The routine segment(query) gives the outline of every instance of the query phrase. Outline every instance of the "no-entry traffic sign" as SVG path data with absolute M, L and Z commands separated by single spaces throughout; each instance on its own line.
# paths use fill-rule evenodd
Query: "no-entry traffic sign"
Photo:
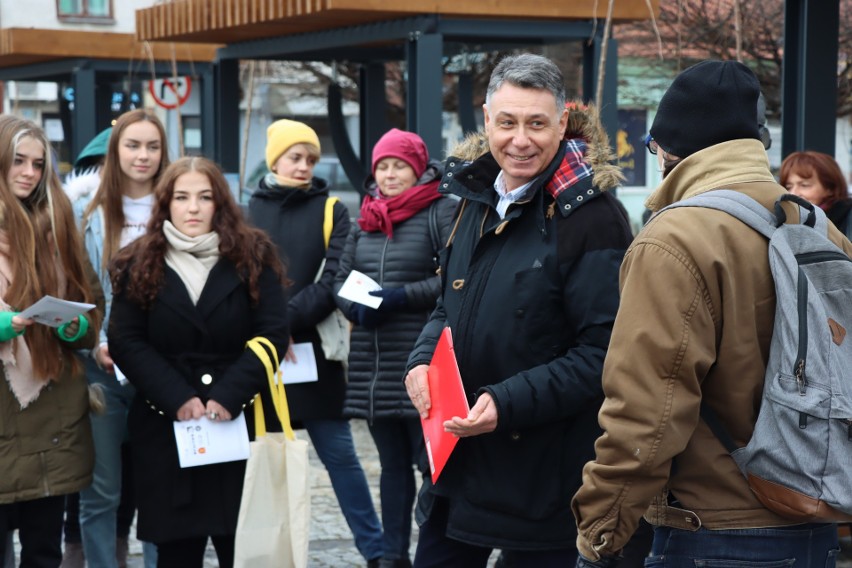
M 168 78 L 149 81 L 149 91 L 157 105 L 167 109 L 174 109 L 186 103 L 190 96 L 192 83 L 190 77 L 180 77 L 176 79 L 172 78 Z

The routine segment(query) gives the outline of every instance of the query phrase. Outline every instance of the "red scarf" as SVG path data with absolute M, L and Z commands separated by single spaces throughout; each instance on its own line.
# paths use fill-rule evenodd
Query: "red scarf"
M 426 184 L 410 188 L 399 195 L 389 198 L 381 197 L 380 190 L 377 190 L 379 197 L 368 195 L 364 198 L 360 211 L 359 225 L 362 230 L 369 232 L 381 231 L 391 238 L 393 234 L 393 225 L 408 219 L 441 197 L 437 190 L 440 180 L 435 180 Z

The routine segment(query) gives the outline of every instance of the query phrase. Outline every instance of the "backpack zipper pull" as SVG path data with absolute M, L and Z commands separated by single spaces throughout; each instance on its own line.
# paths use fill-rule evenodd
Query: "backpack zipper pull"
M 805 378 L 805 359 L 800 359 L 797 363 L 795 369 L 795 376 L 799 391 L 799 395 L 805 395 L 805 389 L 806 385 Z

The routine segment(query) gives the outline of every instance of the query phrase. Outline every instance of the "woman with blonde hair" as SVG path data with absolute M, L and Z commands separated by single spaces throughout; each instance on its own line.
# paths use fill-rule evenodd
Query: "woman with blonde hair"
M 320 141 L 315 131 L 304 123 L 281 118 L 267 128 L 266 162 L 270 171 L 260 182 L 249 203 L 249 217 L 252 223 L 270 235 L 283 262 L 287 264 L 290 283 L 287 311 L 293 344 L 311 344 L 315 356 L 318 381 L 287 386 L 287 393 L 292 421 L 305 428 L 320 459 L 327 470 L 340 507 L 354 537 L 355 544 L 370 568 L 377 566 L 382 553 L 382 529 L 372 501 L 367 480 L 355 449 L 349 422 L 342 414 L 346 386 L 345 371 L 341 362 L 326 358 L 316 326 L 335 309 L 333 284 L 339 261 L 351 224 L 346 206 L 330 197 L 328 181 L 314 176 L 314 169 L 320 158 Z M 330 222 L 326 241 L 325 230 Z
M 247 225 L 224 177 L 215 164 L 201 157 L 179 159 L 166 170 L 156 189 L 156 198 L 147 234 L 119 252 L 111 265 L 114 299 L 109 326 L 110 353 L 137 391 L 128 418 L 133 470 L 139 505 L 138 537 L 157 544 L 159 568 L 201 568 L 208 538 L 212 538 L 221 568 L 233 566 L 235 534 L 245 471 L 245 460 L 181 468 L 173 424 L 204 417 L 215 422 L 237 419 L 256 393 L 268 389 L 267 376 L 261 361 L 245 347 L 248 340 L 260 336 L 269 340 L 283 357 L 289 340 L 282 267 L 272 241 L 261 231 Z M 253 431 L 249 412 L 249 432 Z
M 118 251 L 145 233 L 154 202 L 154 188 L 169 163 L 165 129 L 151 109 L 137 109 L 122 114 L 116 121 L 109 138 L 100 184 L 94 195 L 81 197 L 75 204 L 89 260 L 96 270 L 106 297 L 106 321 L 109 317 L 112 295 L 107 266 Z M 126 437 L 127 415 L 135 390 L 116 374 L 104 324 L 99 343 L 85 362 L 88 382 L 99 385 L 105 396 L 105 411 L 92 417 L 96 459 L 93 484 L 80 493 L 80 526 L 86 561 L 91 568 L 109 568 L 126 563 L 128 548 L 127 535 L 116 535 L 116 516 L 122 496 L 122 445 Z M 151 566 L 156 560 L 156 550 L 151 546 L 145 546 L 146 565 Z
M 98 311 L 89 312 L 56 329 L 21 317 L 18 313 L 46 295 L 79 302 L 93 303 L 95 298 L 72 211 L 54 170 L 50 145 L 43 130 L 30 121 L 4 115 L 0 119 L 0 299 L 0 357 L 4 379 L 0 385 L 0 503 L 0 536 L 17 527 L 20 533 L 22 566 L 57 567 L 62 559 L 61 540 L 65 496 L 91 484 L 93 452 L 89 419 L 89 399 L 82 366 L 74 350 L 93 347 L 100 322 Z M 6 538 L 0 539 L 0 558 L 5 558 Z

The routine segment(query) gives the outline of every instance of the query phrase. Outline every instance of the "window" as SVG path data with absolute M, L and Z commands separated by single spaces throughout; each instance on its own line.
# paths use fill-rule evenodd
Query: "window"
M 112 22 L 112 0 L 57 0 L 57 12 L 60 19 L 67 22 L 100 22 L 107 21 Z

